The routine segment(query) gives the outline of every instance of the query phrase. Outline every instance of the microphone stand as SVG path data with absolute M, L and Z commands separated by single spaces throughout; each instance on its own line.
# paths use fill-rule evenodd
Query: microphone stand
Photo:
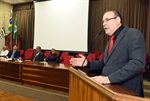
M 102 30 L 100 30 L 93 40 L 91 45 L 90 46 L 90 51 L 91 53 L 91 49 L 94 43 L 97 38 L 104 30 L 103 28 Z M 81 66 L 82 68 L 85 62 L 86 58 L 85 58 Z

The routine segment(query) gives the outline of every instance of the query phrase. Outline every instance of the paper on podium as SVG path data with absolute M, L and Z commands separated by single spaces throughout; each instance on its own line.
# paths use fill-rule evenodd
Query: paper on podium
M 41 63 L 48 63 L 44 61 L 40 61 L 42 62 L 38 62 Z
M 18 63 L 24 62 L 22 60 L 18 60 L 14 62 L 20 62 Z
M 12 60 L 12 58 L 8 58 L 5 60 L 9 60 L 7 61 Z

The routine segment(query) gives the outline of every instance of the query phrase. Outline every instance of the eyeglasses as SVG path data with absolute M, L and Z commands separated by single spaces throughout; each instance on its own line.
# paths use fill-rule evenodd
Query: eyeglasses
M 106 18 L 106 19 L 102 21 L 102 23 L 107 22 L 113 19 L 116 19 L 118 17 L 114 17 L 112 18 Z

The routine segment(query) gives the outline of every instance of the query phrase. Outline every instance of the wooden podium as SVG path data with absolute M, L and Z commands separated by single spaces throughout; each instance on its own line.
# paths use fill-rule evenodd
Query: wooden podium
M 135 96 L 137 94 L 129 90 L 118 85 L 113 85 L 111 84 L 107 85 L 103 85 L 93 81 L 93 80 L 89 79 L 91 78 L 85 75 L 79 71 L 73 68 L 70 68 L 69 71 L 69 101 L 150 101 L 149 99 L 147 99 Z

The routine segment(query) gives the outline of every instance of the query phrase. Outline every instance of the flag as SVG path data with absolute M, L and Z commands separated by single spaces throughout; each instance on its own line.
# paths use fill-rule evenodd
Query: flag
M 5 37 L 5 31 L 4 24 L 4 20 L 3 18 L 2 25 L 2 29 L 1 30 L 0 37 L 3 38 Z M 5 18 L 5 17 L 4 16 L 4 18 Z
M 18 26 L 17 15 L 15 18 L 14 26 L 14 30 L 13 39 L 17 39 L 18 37 Z
M 9 24 L 8 29 L 11 33 L 12 31 L 12 15 L 13 13 L 11 8 L 10 15 Z

